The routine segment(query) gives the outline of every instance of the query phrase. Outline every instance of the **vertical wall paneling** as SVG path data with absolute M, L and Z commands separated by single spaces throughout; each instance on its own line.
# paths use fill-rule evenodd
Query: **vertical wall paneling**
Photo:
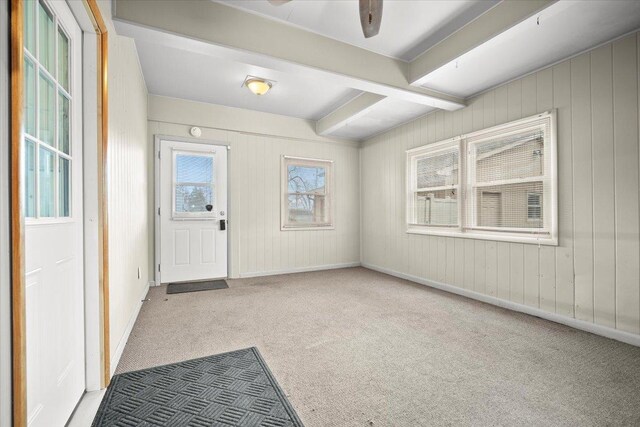
M 613 47 L 613 92 L 615 172 L 616 293 L 616 327 L 629 332 L 640 333 L 639 317 L 640 311 L 639 305 L 640 301 L 638 284 L 640 280 L 639 267 L 639 223 L 638 176 L 639 161 L 638 144 L 638 75 L 636 34 L 614 42 Z
M 149 159 L 152 159 L 153 146 L 147 136 L 147 91 L 139 65 L 134 40 L 114 35 L 116 31 L 109 31 L 109 104 L 122 107 L 109 110 L 108 175 L 109 259 L 110 333 L 111 370 L 115 370 L 117 359 L 120 355 L 140 304 L 140 300 L 152 276 L 149 252 L 149 213 L 154 210 L 148 206 L 149 190 L 153 195 L 153 187 L 149 183 Z
M 486 242 L 486 294 L 493 296 L 497 296 L 497 288 L 498 274 L 497 265 L 498 261 L 497 254 L 497 247 L 496 242 L 488 241 L 490 242 Z
M 230 145 L 229 172 L 230 215 L 229 219 L 230 247 L 230 277 L 253 276 L 303 270 L 355 265 L 360 262 L 360 174 L 358 146 L 354 143 L 325 140 L 311 140 L 309 135 L 296 137 L 292 130 L 301 120 L 246 111 L 242 113 L 252 115 L 252 122 L 271 127 L 264 133 L 216 129 L 220 116 L 240 114 L 236 109 L 151 95 L 149 99 L 149 134 L 189 138 L 188 129 L 194 125 L 202 128 L 201 140 Z M 334 229 L 282 231 L 280 227 L 281 195 L 281 159 L 283 155 L 333 160 L 336 183 L 334 190 Z M 363 203 L 374 206 L 375 216 L 371 218 L 372 226 L 367 224 L 362 227 L 380 233 L 377 239 L 395 238 L 395 249 L 408 237 L 401 235 L 401 227 L 384 230 L 382 219 L 392 216 L 400 221 L 403 199 L 394 196 L 395 190 L 402 183 L 395 176 L 402 171 L 401 157 L 404 152 L 404 144 L 398 152 L 381 145 L 379 153 L 362 153 L 365 162 L 386 152 L 389 156 L 382 174 L 363 170 L 361 175 L 369 180 L 385 175 L 386 183 L 379 186 L 373 195 L 363 194 Z M 394 254 L 393 264 L 401 260 L 404 254 L 379 245 L 363 249 L 364 255 L 382 263 L 388 255 Z M 185 117 L 196 121 L 187 125 L 182 124 Z M 279 119 L 288 122 L 276 126 Z M 389 227 L 392 222 L 384 221 Z
M 540 247 L 535 245 L 524 245 L 523 263 L 524 289 L 524 296 L 523 300 L 526 305 L 534 307 L 539 307 L 539 293 L 540 289 L 539 276 L 539 253 Z
M 467 107 L 458 111 L 433 113 L 362 143 L 362 182 L 363 263 L 452 285 L 550 312 L 634 333 L 640 333 L 640 186 L 639 113 L 638 34 L 634 34 L 486 92 L 470 100 Z M 403 220 L 396 212 L 404 213 L 406 149 L 539 113 L 556 108 L 558 120 L 557 138 L 559 246 L 548 246 L 423 235 L 407 235 Z M 404 240 L 412 255 L 404 260 L 387 252 L 403 253 L 397 243 Z M 395 192 L 403 196 L 385 199 L 385 195 Z
M 573 317 L 574 311 L 574 280 L 573 257 L 573 177 L 571 125 L 571 66 L 570 61 L 566 61 L 553 67 L 554 92 L 554 106 L 557 110 L 558 122 L 557 128 L 558 150 L 558 193 L 559 246 L 556 250 L 556 312 Z
M 573 157 L 573 182 L 582 184 L 573 186 L 574 212 L 574 230 L 575 308 L 575 317 L 582 320 L 593 321 L 593 203 L 592 198 L 593 186 L 592 174 L 591 101 L 591 55 L 581 55 L 571 60 L 571 114 Z

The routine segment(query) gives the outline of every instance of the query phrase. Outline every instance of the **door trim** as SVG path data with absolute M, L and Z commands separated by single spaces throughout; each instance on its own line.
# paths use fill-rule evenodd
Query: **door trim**
M 26 383 L 26 321 L 25 274 L 23 201 L 21 192 L 22 184 L 21 174 L 22 152 L 23 94 L 24 65 L 23 38 L 24 33 L 23 22 L 24 5 L 23 0 L 11 0 L 10 9 L 10 69 L 11 100 L 10 139 L 10 174 L 11 180 L 10 187 L 11 197 L 11 284 L 12 328 L 12 389 L 13 425 L 17 427 L 26 426 L 27 420 Z
M 23 154 L 22 149 L 23 96 L 22 91 L 24 76 L 23 55 L 23 42 L 24 30 L 23 26 L 24 0 L 11 0 L 9 8 L 10 30 L 10 176 L 10 208 L 11 282 L 12 402 L 12 411 L 13 425 L 17 427 L 27 426 L 26 365 L 26 327 L 24 219 L 22 215 L 23 210 L 21 168 Z M 107 181 L 108 115 L 108 32 L 96 0 L 82 0 L 88 15 L 98 36 L 97 56 L 98 90 L 98 127 L 98 160 L 99 178 L 97 183 L 100 208 L 98 224 L 101 250 L 98 257 L 100 280 L 101 315 L 100 313 L 102 386 L 106 388 L 110 379 L 109 321 L 108 264 Z
M 180 137 L 158 134 L 154 136 L 154 237 L 154 262 L 153 266 L 154 272 L 154 286 L 161 286 L 161 272 L 159 268 L 161 257 L 160 251 L 161 235 L 160 223 L 159 219 L 161 190 L 160 181 L 160 159 L 161 141 L 171 141 L 215 146 L 226 147 L 228 152 L 227 159 L 227 230 L 229 230 L 229 221 L 232 217 L 231 201 L 230 172 L 230 160 L 231 146 L 224 142 L 186 137 Z M 231 276 L 230 272 L 231 262 L 231 241 L 230 234 L 228 231 L 227 244 L 227 277 Z

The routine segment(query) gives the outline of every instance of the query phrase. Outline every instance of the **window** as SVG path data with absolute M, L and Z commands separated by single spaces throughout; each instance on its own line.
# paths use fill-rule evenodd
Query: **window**
M 459 141 L 452 140 L 427 148 L 413 159 L 412 164 L 415 174 L 411 181 L 416 224 L 427 225 L 435 227 L 457 227 L 459 223 L 458 206 L 459 184 Z
M 281 226 L 282 230 L 299 229 L 320 229 L 333 228 L 332 215 L 332 201 L 333 161 L 298 158 L 283 156 L 282 163 L 282 201 Z
M 527 219 L 530 221 L 541 221 L 542 217 L 542 197 L 541 193 L 528 193 L 527 198 L 528 202 L 527 209 Z
M 215 172 L 214 168 L 215 158 L 213 153 L 179 151 L 174 149 L 173 154 L 174 165 L 173 178 L 173 218 L 180 218 L 209 217 L 215 216 Z
M 25 70 L 24 89 L 24 130 L 23 134 L 25 198 L 24 215 L 32 220 L 39 218 L 62 218 L 71 216 L 71 178 L 72 164 L 70 115 L 72 99 L 70 85 L 71 78 L 70 71 L 70 39 L 45 1 L 27 0 L 24 4 L 24 64 Z
M 545 113 L 536 116 L 487 129 L 407 151 L 408 191 L 407 219 L 409 233 L 436 234 L 496 240 L 533 242 L 548 244 L 557 244 L 557 200 L 555 128 L 555 113 Z

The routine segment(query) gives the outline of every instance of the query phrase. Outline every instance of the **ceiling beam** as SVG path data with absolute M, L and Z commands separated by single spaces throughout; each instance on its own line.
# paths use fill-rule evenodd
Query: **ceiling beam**
M 119 33 L 133 37 L 142 37 L 157 43 L 161 40 L 189 49 L 197 50 L 253 65 L 284 71 L 301 73 L 334 82 L 339 85 L 394 98 L 447 110 L 455 110 L 465 106 L 465 101 L 457 97 L 410 85 L 407 79 L 408 63 L 371 52 L 367 50 L 228 6 L 207 0 L 168 0 L 155 2 L 114 0 L 114 20 Z
M 524 1 L 504 0 L 441 42 L 414 59 L 409 65 L 408 79 L 411 84 L 417 84 L 430 73 L 441 67 L 494 37 L 544 9 L 556 2 L 558 0 L 530 0 Z
M 327 135 L 344 126 L 351 121 L 366 113 L 368 110 L 387 97 L 372 93 L 365 92 L 343 105 L 316 122 L 316 133 L 319 135 Z

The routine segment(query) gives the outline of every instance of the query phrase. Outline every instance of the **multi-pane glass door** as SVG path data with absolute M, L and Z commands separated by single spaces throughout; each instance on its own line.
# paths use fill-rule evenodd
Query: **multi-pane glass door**
M 24 6 L 24 116 L 24 168 L 25 196 L 24 213 L 27 218 L 63 218 L 71 216 L 71 168 L 72 156 L 71 147 L 70 116 L 72 97 L 70 86 L 71 77 L 70 37 L 44 0 L 26 0 Z

